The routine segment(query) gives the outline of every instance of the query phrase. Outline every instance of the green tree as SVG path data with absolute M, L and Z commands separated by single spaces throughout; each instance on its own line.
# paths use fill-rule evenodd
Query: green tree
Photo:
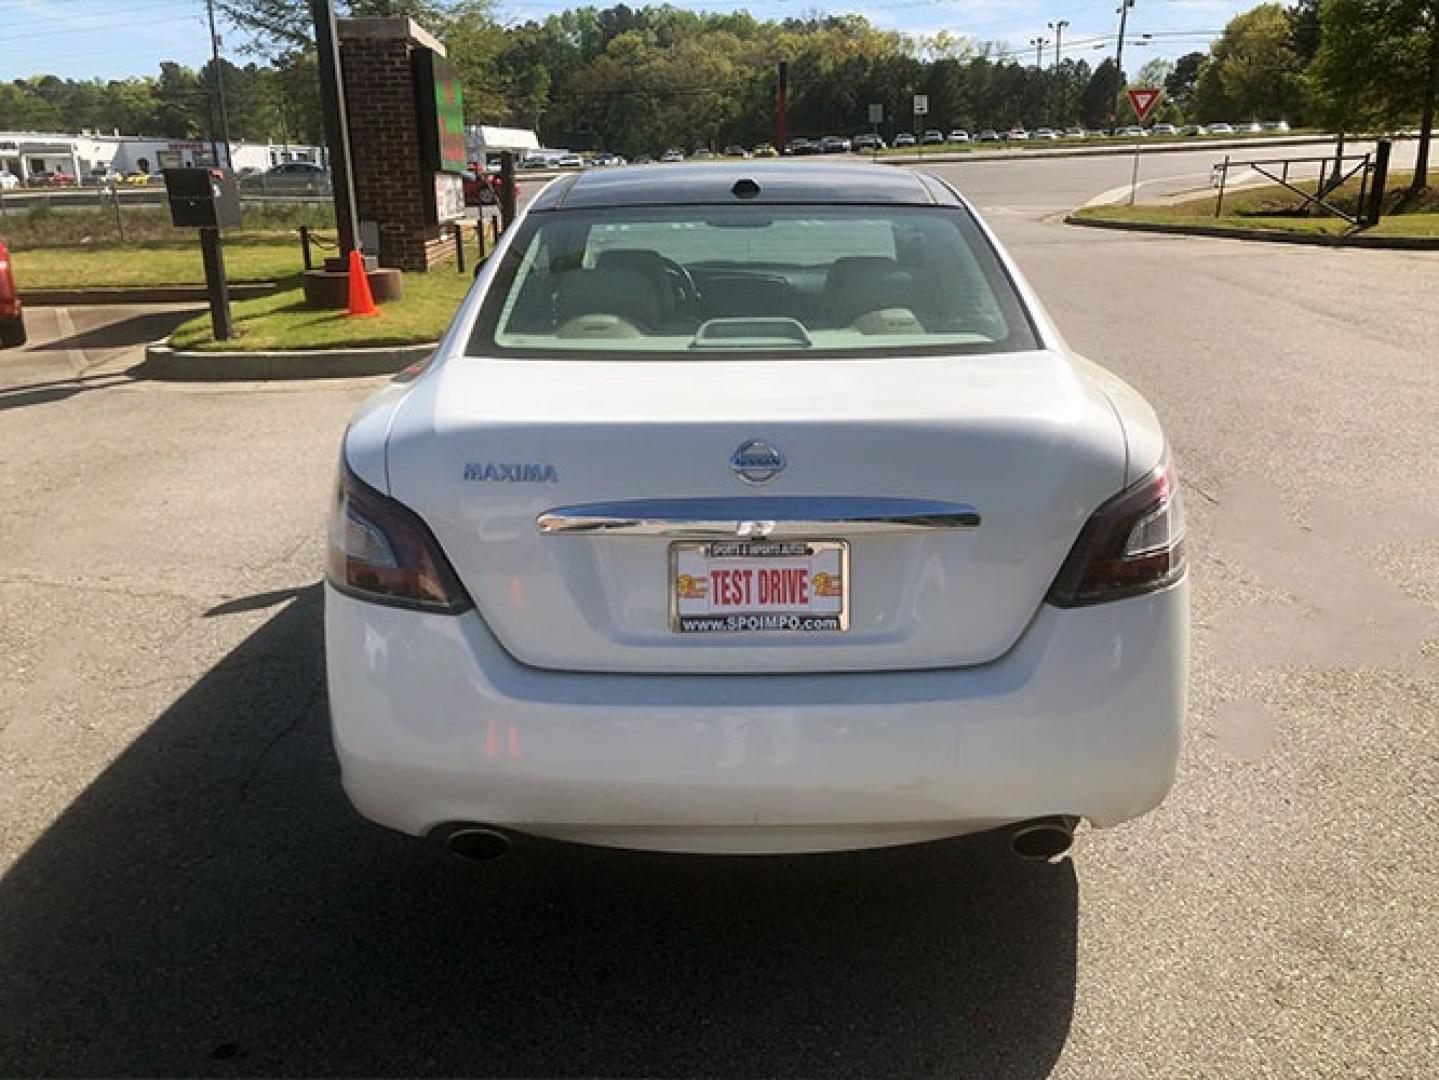
M 1081 120 L 1087 128 L 1100 128 L 1110 125 L 1116 110 L 1116 101 L 1124 86 L 1124 78 L 1112 59 L 1106 59 L 1094 71 L 1080 98 L 1079 108 Z
M 1416 193 L 1427 186 L 1435 117 L 1436 92 L 1439 88 L 1439 0 L 1323 0 L 1320 10 L 1322 38 L 1310 76 L 1315 100 L 1324 116 L 1389 131 L 1419 122 L 1420 138 L 1412 191 Z
M 1189 116 L 1201 71 L 1207 60 L 1206 53 L 1196 51 L 1184 55 L 1179 58 L 1163 84 L 1167 99 Z
M 1209 61 L 1200 74 L 1196 94 L 1199 109 L 1209 119 L 1253 119 L 1273 117 L 1301 120 L 1304 106 L 1304 67 L 1294 42 L 1292 24 L 1284 7 L 1277 3 L 1265 3 L 1235 17 L 1227 25 L 1222 36 L 1212 46 Z
M 59 108 L 52 102 L 37 95 L 26 81 L 18 81 L 14 83 L 0 83 L 0 116 L 5 117 L 5 127 L 25 131 L 54 131 L 62 127 L 62 117 Z

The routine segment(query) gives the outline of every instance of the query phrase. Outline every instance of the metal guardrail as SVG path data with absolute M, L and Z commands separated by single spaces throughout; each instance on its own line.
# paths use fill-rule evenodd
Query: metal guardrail
M 1295 158 L 1277 158 L 1237 161 L 1230 154 L 1213 167 L 1213 184 L 1217 189 L 1214 217 L 1221 218 L 1230 172 L 1236 169 L 1253 171 L 1300 197 L 1302 209 L 1317 207 L 1357 227 L 1377 225 L 1381 215 L 1392 143 L 1381 139 L 1375 151 L 1357 155 L 1332 155 Z M 1355 214 L 1350 214 L 1331 201 L 1332 195 L 1356 175 L 1360 176 L 1360 189 Z M 1292 166 L 1319 165 L 1318 181 L 1314 193 L 1289 182 Z

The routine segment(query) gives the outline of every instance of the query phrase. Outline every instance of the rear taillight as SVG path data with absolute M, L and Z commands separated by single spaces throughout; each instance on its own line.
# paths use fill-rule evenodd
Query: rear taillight
M 331 585 L 351 596 L 383 604 L 440 613 L 461 613 L 474 605 L 425 522 L 410 509 L 365 484 L 343 463 L 329 530 L 328 577 Z
M 1179 580 L 1186 569 L 1184 512 L 1177 477 L 1167 453 L 1163 462 L 1139 482 L 1102 505 L 1086 523 L 1050 589 L 1046 601 L 1060 607 L 1075 607 L 1115 600 L 1161 589 Z

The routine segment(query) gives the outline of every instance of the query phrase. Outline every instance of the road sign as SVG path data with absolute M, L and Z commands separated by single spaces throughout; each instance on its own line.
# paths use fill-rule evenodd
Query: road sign
M 868 107 L 868 114 L 869 122 L 873 124 L 879 123 L 883 121 L 883 104 L 871 103 Z
M 1144 122 L 1155 107 L 1162 96 L 1161 90 L 1157 88 L 1128 89 L 1128 95 L 1132 106 L 1140 123 Z
M 915 115 L 926 115 L 928 112 L 928 95 L 915 95 L 913 99 L 913 111 Z

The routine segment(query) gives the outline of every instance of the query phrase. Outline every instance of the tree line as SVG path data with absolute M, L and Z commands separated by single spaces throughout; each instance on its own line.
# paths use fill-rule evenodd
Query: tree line
M 1390 130 L 1418 125 L 1432 132 L 1439 63 L 1439 0 L 1302 0 L 1262 3 L 1234 18 L 1207 51 L 1147 63 L 1133 73 L 1120 71 L 1111 57 L 1094 66 L 1085 58 L 1045 56 L 949 31 L 916 37 L 878 28 L 860 14 L 761 20 L 744 11 L 697 12 L 670 6 L 581 7 L 513 25 L 501 25 L 489 0 L 350 0 L 343 13 L 364 16 L 408 14 L 443 39 L 464 83 L 469 122 L 535 128 L 547 145 L 589 144 L 629 155 L 775 139 L 778 64 L 788 62 L 790 77 L 789 131 L 796 136 L 869 131 L 869 105 L 883 106 L 882 136 L 913 130 L 912 95 L 927 94 L 930 109 L 922 124 L 930 128 L 1107 127 L 1127 121 L 1122 90 L 1132 85 L 1163 85 L 1167 92 L 1158 119 L 1179 123 L 1276 119 L 1353 130 Z M 164 63 L 157 77 L 91 82 L 39 76 L 0 86 L 0 126 L 77 130 L 84 128 L 200 138 L 212 131 L 216 70 Z M 322 138 L 307 0 L 220 0 L 226 16 L 249 37 L 247 64 L 221 63 L 233 138 L 312 142 Z

